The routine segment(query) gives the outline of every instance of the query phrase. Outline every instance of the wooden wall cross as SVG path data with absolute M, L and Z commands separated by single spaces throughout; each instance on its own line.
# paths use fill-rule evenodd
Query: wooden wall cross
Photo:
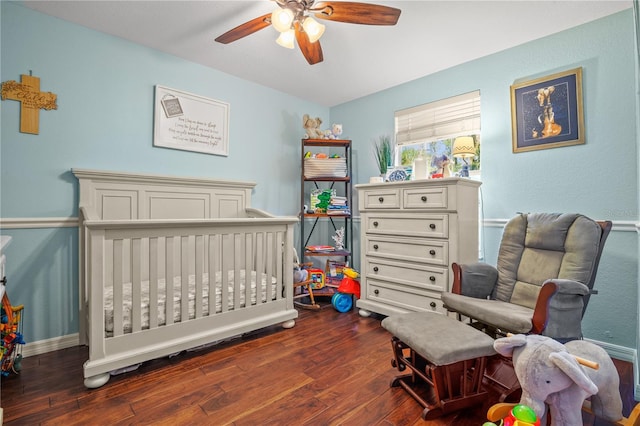
M 1 89 L 1 100 L 7 99 L 21 101 L 20 120 L 20 132 L 24 133 L 39 134 L 39 110 L 42 109 L 48 110 L 57 109 L 56 101 L 57 95 L 50 92 L 40 92 L 40 78 L 29 75 L 21 75 L 21 82 L 11 81 L 3 82 Z

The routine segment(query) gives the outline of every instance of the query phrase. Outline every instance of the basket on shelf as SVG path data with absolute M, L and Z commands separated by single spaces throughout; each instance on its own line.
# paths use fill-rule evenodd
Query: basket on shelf
M 317 178 L 326 177 L 341 178 L 347 176 L 347 166 L 345 158 L 304 158 L 304 173 L 306 178 Z

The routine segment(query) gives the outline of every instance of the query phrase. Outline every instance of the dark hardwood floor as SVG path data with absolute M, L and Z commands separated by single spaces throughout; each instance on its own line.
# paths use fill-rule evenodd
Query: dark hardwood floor
M 21 374 L 2 378 L 2 404 L 5 425 L 109 425 L 152 424 L 191 425 L 435 425 L 480 426 L 485 421 L 486 410 L 494 401 L 488 401 L 482 406 L 427 422 L 420 418 L 422 408 L 400 388 L 390 388 L 389 383 L 398 372 L 391 367 L 390 334 L 380 326 L 380 317 L 361 318 L 356 311 L 341 314 L 330 307 L 317 311 L 301 311 L 295 328 L 287 330 L 275 326 L 205 349 L 145 363 L 136 371 L 112 377 L 104 387 L 90 390 L 83 387 L 82 366 L 88 354 L 87 347 L 75 347 L 23 359 Z M 633 369 L 630 363 L 615 361 L 621 376 L 621 390 L 627 416 L 633 404 Z M 585 425 L 606 424 L 585 417 Z

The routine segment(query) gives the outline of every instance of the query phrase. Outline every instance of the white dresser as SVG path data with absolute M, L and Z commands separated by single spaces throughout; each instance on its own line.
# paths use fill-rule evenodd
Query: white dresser
M 367 316 L 374 312 L 385 315 L 415 311 L 434 311 L 445 313 L 440 295 L 444 291 L 450 291 L 453 280 L 450 266 L 452 262 L 467 263 L 478 261 L 478 195 L 480 182 L 461 178 L 437 179 L 357 185 L 359 209 L 361 217 L 361 265 L 361 297 L 356 303 L 361 316 Z

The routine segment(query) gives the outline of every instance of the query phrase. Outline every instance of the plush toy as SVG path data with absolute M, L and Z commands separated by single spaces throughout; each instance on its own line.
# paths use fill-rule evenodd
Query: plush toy
M 303 127 L 305 131 L 304 139 L 322 139 L 324 136 L 324 132 L 320 128 L 321 123 L 322 125 L 322 121 L 319 117 L 311 118 L 307 113 L 303 117 Z
M 582 406 L 585 399 L 591 396 L 591 408 L 595 416 L 614 422 L 622 420 L 622 403 L 619 391 L 619 376 L 614 364 L 604 349 L 592 343 L 582 340 L 576 340 L 564 344 L 545 336 L 520 334 L 494 340 L 494 349 L 504 356 L 513 358 L 514 369 L 522 390 L 521 404 L 531 407 L 545 425 L 546 404 L 548 405 L 551 419 L 551 426 L 572 425 L 582 425 Z M 583 366 L 592 362 L 592 367 Z
M 340 137 L 343 131 L 342 126 L 342 124 L 335 124 L 334 122 L 331 129 L 325 131 L 325 139 L 340 139 Z

